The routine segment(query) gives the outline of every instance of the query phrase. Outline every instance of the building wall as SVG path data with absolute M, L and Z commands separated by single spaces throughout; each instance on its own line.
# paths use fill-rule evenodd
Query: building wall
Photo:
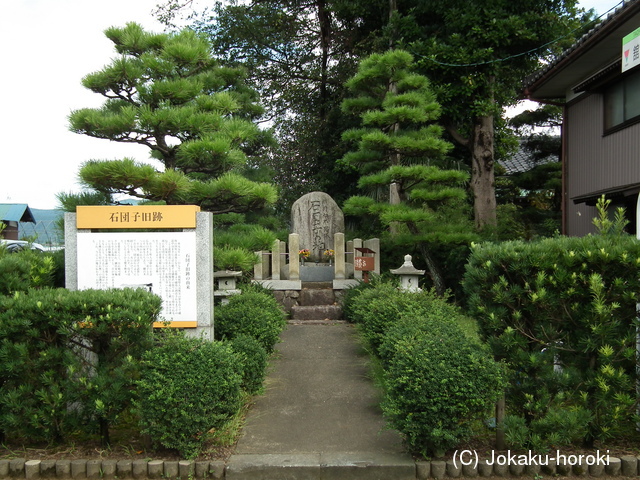
M 0 222 L 4 224 L 5 227 L 0 234 L 0 238 L 3 238 L 9 240 L 19 240 L 19 235 L 18 222 L 9 221 L 7 222 Z
M 605 136 L 603 132 L 603 100 L 602 95 L 594 93 L 585 96 L 568 107 L 565 119 L 566 150 L 565 157 L 566 192 L 565 196 L 566 234 L 580 236 L 594 231 L 592 220 L 596 213 L 595 208 L 583 204 L 574 204 L 572 197 L 585 195 L 603 190 L 636 183 L 640 183 L 640 123 Z

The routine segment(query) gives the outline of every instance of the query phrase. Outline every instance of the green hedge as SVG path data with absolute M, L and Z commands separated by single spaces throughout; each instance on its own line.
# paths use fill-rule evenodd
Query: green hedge
M 490 416 L 495 401 L 502 393 L 505 385 L 502 366 L 495 362 L 486 346 L 481 344 L 474 321 L 446 299 L 428 291 L 416 292 L 400 291 L 395 283 L 380 281 L 374 285 L 358 287 L 343 298 L 350 320 L 358 325 L 362 335 L 372 348 L 372 352 L 381 362 L 385 391 L 382 409 L 391 426 L 401 432 L 411 452 L 426 456 L 443 454 L 446 449 L 454 447 L 470 436 L 473 426 Z
M 212 429 L 220 428 L 238 411 L 242 403 L 243 361 L 228 342 L 212 342 L 168 333 L 162 338 L 162 343 L 145 354 L 138 390 L 139 397 L 137 404 L 142 431 L 150 436 L 154 443 L 176 450 L 187 459 L 197 456 Z
M 78 428 L 91 432 L 100 432 L 105 443 L 109 440 L 109 425 L 118 421 L 120 414 L 128 408 L 132 399 L 132 388 L 137 372 L 137 361 L 151 343 L 151 325 L 156 321 L 160 308 L 160 298 L 142 290 L 72 291 L 62 289 L 29 290 L 0 299 L 0 429 L 14 436 L 58 442 Z
M 457 324 L 455 318 L 463 316 L 457 309 L 436 298 L 431 313 L 418 316 L 405 315 L 390 328 L 381 346 L 386 392 L 382 408 L 391 425 L 401 433 L 411 451 L 424 456 L 440 456 L 469 438 L 481 421 L 491 417 L 496 400 L 502 395 L 505 384 L 503 368 L 493 360 L 487 347 L 469 338 Z
M 473 247 L 463 282 L 471 313 L 479 322 L 480 329 L 497 358 L 505 359 L 511 367 L 511 385 L 508 391 L 507 406 L 511 414 L 525 418 L 529 431 L 521 443 L 529 447 L 544 447 L 558 442 L 548 424 L 556 418 L 556 430 L 569 430 L 558 420 L 573 417 L 572 431 L 581 431 L 581 425 L 588 417 L 588 426 L 579 442 L 589 444 L 631 434 L 634 429 L 636 312 L 640 289 L 640 242 L 629 235 L 594 235 L 580 238 L 560 237 L 531 242 L 487 243 Z M 511 421 L 513 437 L 522 438 L 522 429 L 515 428 L 517 421 Z
M 248 335 L 257 339 L 268 353 L 272 352 L 286 323 L 284 311 L 270 292 L 262 291 L 248 286 L 241 295 L 231 296 L 228 304 L 216 307 L 215 314 L 215 338 L 219 340 L 230 340 L 241 334 Z
M 4 245 L 0 244 L 0 295 L 9 295 L 19 291 L 23 292 L 33 288 L 40 288 L 53 287 L 56 265 L 52 255 L 38 251 L 28 249 L 24 249 L 16 252 L 11 252 L 6 249 Z
M 260 390 L 265 376 L 268 359 L 268 354 L 260 342 L 254 337 L 245 334 L 241 334 L 234 337 L 230 342 L 232 348 L 238 355 L 241 360 L 243 375 L 242 388 L 250 394 L 255 394 Z
M 349 313 L 349 320 L 358 325 L 363 337 L 372 348 L 376 355 L 388 328 L 392 325 L 404 314 L 410 312 L 417 315 L 430 309 L 431 303 L 435 297 L 434 292 L 426 291 L 411 293 L 403 292 L 392 282 L 382 282 L 373 288 L 365 288 L 351 298 L 348 309 Z

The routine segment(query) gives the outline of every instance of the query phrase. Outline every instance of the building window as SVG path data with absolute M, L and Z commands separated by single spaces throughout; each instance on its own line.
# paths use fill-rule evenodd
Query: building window
M 604 125 L 605 131 L 613 128 L 640 121 L 640 71 L 625 77 L 621 80 L 607 87 L 604 93 Z

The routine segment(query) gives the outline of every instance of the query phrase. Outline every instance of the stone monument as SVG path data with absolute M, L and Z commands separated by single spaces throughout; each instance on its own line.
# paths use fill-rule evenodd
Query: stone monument
M 328 249 L 334 249 L 334 234 L 344 232 L 344 215 L 339 207 L 329 194 L 321 192 L 312 192 L 301 197 L 293 204 L 291 212 L 291 232 L 299 234 L 299 249 L 309 249 L 311 253 L 311 260 L 322 261 L 324 251 Z

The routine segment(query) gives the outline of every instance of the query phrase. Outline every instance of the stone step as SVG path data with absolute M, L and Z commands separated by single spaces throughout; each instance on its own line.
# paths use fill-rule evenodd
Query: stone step
M 342 317 L 342 310 L 340 306 L 336 305 L 314 305 L 310 306 L 293 306 L 291 309 L 291 320 L 340 320 Z
M 300 306 L 332 305 L 335 304 L 335 298 L 334 291 L 330 289 L 303 288 L 300 292 L 300 295 L 298 301 Z

